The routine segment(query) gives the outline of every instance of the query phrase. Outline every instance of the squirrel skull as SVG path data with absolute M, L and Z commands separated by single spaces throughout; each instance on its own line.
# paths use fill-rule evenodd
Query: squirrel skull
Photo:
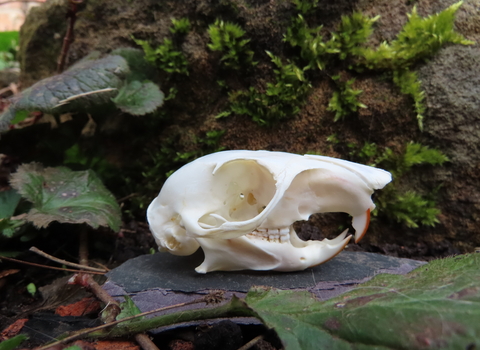
M 148 207 L 147 218 L 160 251 L 167 251 L 176 255 L 191 255 L 201 246 L 205 255 L 205 260 L 195 271 L 202 273 L 219 270 L 266 270 L 289 271 L 302 270 L 330 260 L 344 248 L 351 238 L 345 231 L 333 240 L 313 241 L 302 241 L 293 229 L 293 223 L 300 220 L 307 220 L 313 213 L 342 212 L 351 214 L 356 243 L 362 238 L 368 227 L 371 211 L 375 208 L 371 196 L 374 190 L 382 188 L 391 181 L 391 174 L 380 169 L 330 157 L 311 155 L 299 155 L 281 152 L 236 150 L 214 153 L 197 159 L 181 168 L 169 177 L 158 195 Z

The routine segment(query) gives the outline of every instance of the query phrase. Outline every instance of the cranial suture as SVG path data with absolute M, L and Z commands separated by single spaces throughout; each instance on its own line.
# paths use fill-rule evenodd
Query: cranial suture
M 337 255 L 351 239 L 347 229 L 335 239 L 318 241 L 302 241 L 293 229 L 293 223 L 300 220 L 307 220 L 314 213 L 343 212 L 351 214 L 356 243 L 362 238 L 368 227 L 371 212 L 375 207 L 371 197 L 374 190 L 382 188 L 391 181 L 391 174 L 380 169 L 330 157 L 311 155 L 301 155 L 279 152 L 238 150 L 219 152 L 202 157 L 182 167 L 167 179 L 157 198 L 153 200 L 147 211 L 147 218 L 160 251 L 167 251 L 176 255 L 191 255 L 201 246 L 205 255 L 205 260 L 195 271 L 202 273 L 219 270 L 266 270 L 289 271 L 302 270 L 325 262 Z

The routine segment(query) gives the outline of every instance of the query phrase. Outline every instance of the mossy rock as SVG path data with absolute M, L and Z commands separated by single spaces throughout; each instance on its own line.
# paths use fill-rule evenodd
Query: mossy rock
M 51 0 L 40 6 L 32 8 L 20 30 L 20 42 L 18 56 L 22 73 L 20 79 L 24 88 L 29 86 L 37 81 L 52 75 L 56 70 L 58 58 L 60 54 L 67 26 L 67 21 L 66 16 L 68 8 L 68 0 Z
M 410 257 L 446 256 L 458 252 L 468 252 L 480 245 L 480 224 L 478 202 L 478 134 L 467 130 L 456 130 L 458 117 L 465 111 L 479 110 L 475 103 L 461 102 L 463 97 L 474 97 L 468 86 L 448 77 L 472 75 L 478 68 L 477 45 L 465 48 L 455 45 L 442 51 L 428 63 L 420 62 L 413 68 L 420 73 L 426 95 L 427 110 L 424 133 L 419 130 L 411 98 L 402 94 L 387 71 L 354 72 L 342 61 L 334 62 L 328 72 L 307 71 L 312 85 L 311 93 L 298 114 L 271 127 L 261 127 L 246 116 L 232 114 L 226 118 L 216 119 L 217 115 L 229 107 L 229 98 L 225 83 L 231 90 L 246 90 L 253 87 L 261 91 L 274 77 L 274 66 L 265 51 L 270 51 L 284 62 L 294 60 L 298 63 L 299 52 L 283 41 L 284 34 L 297 12 L 290 1 L 253 1 L 243 0 L 221 1 L 208 0 L 164 1 L 145 0 L 133 1 L 123 0 L 117 1 L 96 0 L 86 2 L 85 8 L 79 13 L 75 29 L 75 40 L 69 52 L 68 63 L 74 63 L 95 49 L 107 53 L 119 47 L 137 47 L 133 38 L 147 40 L 154 48 L 170 37 L 171 18 L 189 18 L 192 30 L 176 42 L 189 63 L 189 75 L 169 76 L 161 72 L 157 81 L 166 95 L 172 86 L 178 90 L 176 97 L 167 101 L 158 115 L 136 120 L 121 115 L 108 125 L 108 159 L 124 170 L 133 164 L 141 168 L 129 168 L 139 186 L 143 186 L 143 208 L 156 195 L 168 171 L 180 166 L 192 154 L 197 156 L 223 147 L 227 149 L 262 149 L 297 153 L 316 152 L 333 157 L 350 158 L 349 144 L 375 143 L 380 150 L 387 147 L 399 152 L 408 142 L 415 141 L 443 151 L 451 160 L 447 166 L 419 167 L 407 177 L 393 180 L 401 191 L 415 190 L 425 195 L 437 190 L 436 198 L 442 213 L 438 226 L 413 229 L 381 217 L 372 222 L 371 229 L 364 240 L 363 248 Z M 21 33 L 21 58 L 23 83 L 27 85 L 54 72 L 66 26 L 64 1 L 52 0 L 31 13 Z M 355 10 L 372 17 L 380 15 L 368 44 L 374 46 L 385 40 L 392 40 L 406 22 L 414 4 L 399 0 L 369 0 L 328 2 L 320 0 L 317 9 L 304 16 L 311 26 L 324 25 L 322 31 L 328 39 L 328 33 L 337 29 L 342 15 L 348 15 Z M 209 50 L 207 28 L 217 19 L 238 23 L 245 31 L 257 65 L 229 71 L 220 65 L 221 54 Z M 368 107 L 337 122 L 333 121 L 334 113 L 326 110 L 335 87 L 328 76 L 341 75 L 344 80 L 355 78 L 354 89 L 362 90 L 359 100 Z M 479 24 L 476 0 L 467 0 L 457 12 L 456 28 L 467 39 L 478 40 Z M 298 224 L 312 237 L 330 236 L 338 227 L 328 228 L 329 215 L 313 217 L 309 223 Z M 433 0 L 418 3 L 418 12 L 422 17 L 445 9 L 456 1 Z M 205 142 L 207 131 L 225 130 L 215 149 Z M 341 138 L 341 145 L 332 144 L 327 138 L 334 134 Z M 448 80 L 448 94 L 441 92 L 442 79 Z M 130 195 L 123 187 L 117 190 L 119 197 Z M 472 111 L 469 122 L 472 127 L 478 123 Z M 121 137 L 113 137 L 113 130 L 121 130 Z M 439 96 L 451 96 L 452 91 L 458 96 L 444 99 Z M 145 178 L 141 172 L 152 174 Z M 466 63 L 457 66 L 456 61 Z

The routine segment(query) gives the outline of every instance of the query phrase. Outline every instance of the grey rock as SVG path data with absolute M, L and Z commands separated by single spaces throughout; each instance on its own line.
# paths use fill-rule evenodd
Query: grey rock
M 188 257 L 181 257 L 163 253 L 152 255 L 146 255 L 135 258 L 112 270 L 106 276 L 110 279 L 104 284 L 104 288 L 109 294 L 122 300 L 123 295 L 129 295 L 142 312 L 168 306 L 192 301 L 201 296 L 217 290 L 224 291 L 224 297 L 227 301 L 234 294 L 242 298 L 252 286 L 268 286 L 280 289 L 295 289 L 308 290 L 315 294 L 319 300 L 326 300 L 347 291 L 380 273 L 405 274 L 424 264 L 424 262 L 369 253 L 344 251 L 331 261 L 313 268 L 302 271 L 281 273 L 269 271 L 214 272 L 203 275 L 195 272 L 194 268 L 200 264 L 204 255 L 200 252 Z M 204 307 L 204 303 L 174 309 L 178 311 L 188 309 Z
M 425 262 L 370 253 L 345 251 L 326 263 L 307 270 L 294 272 L 251 271 L 213 272 L 206 274 L 198 274 L 193 269 L 203 261 L 203 253 L 200 251 L 191 256 L 181 257 L 165 253 L 159 253 L 152 255 L 144 255 L 127 261 L 107 274 L 108 280 L 102 287 L 111 295 L 122 303 L 124 295 L 129 295 L 138 308 L 143 312 L 183 303 L 187 303 L 214 291 L 223 291 L 223 300 L 230 300 L 234 294 L 241 299 L 252 286 L 268 286 L 281 289 L 307 290 L 313 293 L 320 300 L 327 300 L 347 291 L 381 273 L 398 274 L 405 274 L 426 263 Z M 194 321 L 186 323 L 157 328 L 153 333 L 159 333 L 180 327 L 196 326 L 202 322 Z M 259 320 L 248 316 L 229 319 L 238 324 L 260 324 Z M 175 308 L 176 312 L 207 307 L 204 302 Z M 156 316 L 172 312 L 170 309 L 155 314 Z M 209 324 L 222 321 L 222 319 L 210 320 Z
M 304 271 L 288 272 L 254 271 L 213 272 L 206 274 L 198 274 L 193 269 L 203 261 L 203 255 L 200 251 L 190 257 L 183 257 L 162 253 L 151 255 L 144 255 L 130 260 L 109 272 L 107 277 L 121 287 L 128 293 L 133 293 L 156 288 L 190 293 L 202 290 L 222 290 L 246 292 L 253 286 L 262 285 L 282 289 L 311 288 L 324 281 L 336 281 L 361 280 L 371 277 L 381 272 L 394 273 L 406 273 L 424 263 L 417 261 L 370 253 L 345 251 L 326 263 Z

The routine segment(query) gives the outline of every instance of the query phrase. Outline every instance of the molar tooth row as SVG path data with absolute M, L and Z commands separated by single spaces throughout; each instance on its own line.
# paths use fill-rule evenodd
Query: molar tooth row
M 278 229 L 274 229 L 258 228 L 251 233 L 250 232 L 247 236 L 254 238 L 258 238 L 272 242 L 276 242 L 285 243 L 289 241 L 289 236 L 290 228 L 286 227 L 284 228 Z

